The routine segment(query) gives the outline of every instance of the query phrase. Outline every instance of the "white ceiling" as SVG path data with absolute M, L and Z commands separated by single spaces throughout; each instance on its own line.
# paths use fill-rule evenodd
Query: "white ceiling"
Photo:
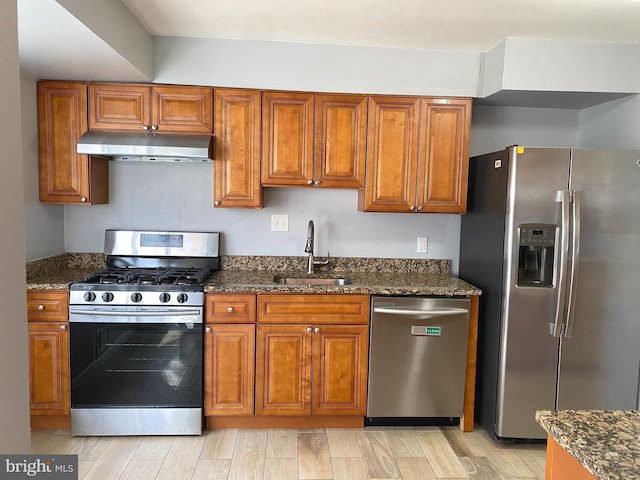
M 202 37 L 352 45 L 475 51 L 486 51 L 502 39 L 511 36 L 553 39 L 587 40 L 609 42 L 640 42 L 640 2 L 629 0 L 122 0 L 152 35 Z

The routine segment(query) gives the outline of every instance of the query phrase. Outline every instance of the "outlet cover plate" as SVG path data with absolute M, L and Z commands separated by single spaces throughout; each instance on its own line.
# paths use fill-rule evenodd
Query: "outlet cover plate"
M 427 253 L 428 247 L 428 238 L 426 237 L 417 237 L 417 253 Z
M 281 231 L 288 232 L 288 215 L 284 214 L 277 215 L 271 215 L 271 231 Z

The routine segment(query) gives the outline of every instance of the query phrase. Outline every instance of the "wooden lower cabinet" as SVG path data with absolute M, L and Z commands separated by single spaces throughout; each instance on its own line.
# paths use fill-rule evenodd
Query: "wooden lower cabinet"
M 545 480 L 595 480 L 595 477 L 574 457 L 561 446 L 549 435 L 547 442 L 547 450 L 545 474 Z
M 28 324 L 29 360 L 30 406 L 30 415 L 68 415 L 70 411 L 69 366 L 69 335 L 67 322 L 33 322 Z
M 235 324 L 231 325 L 217 324 L 208 324 L 205 329 L 205 415 L 254 415 L 254 369 L 255 347 L 255 324 Z
M 258 327 L 256 410 L 257 415 L 323 415 L 366 414 L 366 386 L 368 327 L 361 325 L 267 325 Z

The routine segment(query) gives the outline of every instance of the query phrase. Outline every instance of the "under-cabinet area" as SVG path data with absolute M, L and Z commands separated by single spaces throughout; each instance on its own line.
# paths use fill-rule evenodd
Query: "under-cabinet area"
M 468 150 L 472 100 L 465 97 L 432 97 L 280 91 L 200 86 L 40 80 L 37 85 L 38 99 L 40 202 L 44 203 L 92 205 L 109 203 L 109 160 L 119 156 L 107 147 L 98 154 L 78 153 L 76 145 L 87 131 L 100 134 L 116 143 L 137 136 L 140 144 L 140 156 L 161 162 L 162 154 L 148 146 L 151 138 L 209 138 L 212 142 L 208 154 L 198 160 L 213 162 L 213 206 L 217 208 L 263 208 L 263 187 L 286 187 L 355 189 L 359 191 L 358 210 L 365 212 L 435 213 L 464 213 L 466 209 Z M 154 154 L 141 153 L 146 148 Z

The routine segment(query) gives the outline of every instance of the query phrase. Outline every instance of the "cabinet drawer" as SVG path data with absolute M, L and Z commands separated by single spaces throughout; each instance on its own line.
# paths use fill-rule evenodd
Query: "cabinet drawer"
M 218 294 L 207 294 L 205 305 L 205 322 L 210 323 L 251 323 L 255 322 L 255 316 L 256 300 L 255 295 L 245 294 L 236 295 Z
M 66 321 L 68 318 L 68 300 L 69 296 L 68 291 L 52 290 L 27 290 L 27 311 L 28 321 Z
M 369 295 L 345 295 L 341 294 L 315 295 L 258 295 L 258 322 L 265 323 L 294 324 L 307 323 L 330 324 L 334 323 L 347 324 L 365 324 L 369 322 Z

